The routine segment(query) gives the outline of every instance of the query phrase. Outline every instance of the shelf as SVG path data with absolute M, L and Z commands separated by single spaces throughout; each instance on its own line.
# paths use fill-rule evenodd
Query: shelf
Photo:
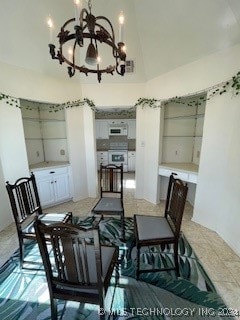
M 167 117 L 163 119 L 165 120 L 174 120 L 189 119 L 197 119 L 205 116 L 203 115 L 205 114 L 197 114 L 195 115 L 191 115 L 179 116 Z
M 183 136 L 175 135 L 177 136 L 172 135 L 170 136 L 163 136 L 163 138 L 202 138 L 202 136 Z
M 25 138 L 25 140 L 63 140 L 66 139 L 64 140 L 68 139 L 66 137 L 62 138 L 57 137 L 55 138 L 45 138 L 39 137 L 41 138 Z
M 63 119 L 42 119 L 36 118 L 26 117 L 21 118 L 24 120 L 36 122 L 65 122 L 65 120 Z
M 68 138 L 66 137 L 61 137 L 63 138 L 58 137 L 54 137 L 48 138 L 43 137 L 42 140 L 65 140 Z

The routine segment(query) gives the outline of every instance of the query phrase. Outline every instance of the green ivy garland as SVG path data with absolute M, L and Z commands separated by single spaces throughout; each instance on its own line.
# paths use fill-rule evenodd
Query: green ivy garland
M 239 95 L 240 93 L 240 70 L 236 75 L 231 78 L 231 80 L 221 83 L 215 86 L 201 91 L 191 95 L 192 96 L 194 96 L 193 99 L 186 100 L 187 97 L 190 97 L 190 95 L 186 96 L 179 96 L 181 97 L 176 96 L 165 100 L 161 100 L 145 98 L 138 98 L 137 103 L 136 102 L 135 107 L 140 106 L 144 107 L 147 106 L 154 108 L 155 108 L 172 103 L 183 104 L 191 107 L 194 106 L 199 106 L 203 103 L 209 100 L 217 95 L 221 95 L 229 91 L 230 90 L 232 90 L 234 95 Z M 209 91 L 208 97 L 206 94 Z
M 12 106 L 20 107 L 19 106 L 19 100 L 13 97 L 12 97 L 9 95 L 4 94 L 0 93 L 0 101 L 3 100 L 5 100 L 6 103 Z
M 230 79 L 232 80 L 221 83 L 213 87 L 203 90 L 191 95 L 195 98 L 186 101 L 186 98 L 191 96 L 190 95 L 181 97 L 176 96 L 165 100 L 161 100 L 152 98 L 139 98 L 133 107 L 129 109 L 124 111 L 124 115 L 127 112 L 131 113 L 135 111 L 137 106 L 156 108 L 160 107 L 162 105 L 166 105 L 170 103 L 186 104 L 189 106 L 198 106 L 217 95 L 222 95 L 232 89 L 234 95 L 240 95 L 240 71 Z M 97 109 L 93 101 L 87 98 L 82 99 L 84 100 L 79 99 L 79 100 L 70 101 L 60 104 L 55 104 L 49 105 L 49 112 L 57 112 L 64 109 L 86 105 L 90 107 L 94 112 L 102 113 L 107 112 Z M 8 95 L 0 93 L 0 100 L 5 100 L 5 102 L 11 106 L 21 108 L 19 101 L 20 100 Z M 30 106 L 26 106 L 26 109 L 30 110 L 33 108 Z M 209 92 L 208 97 L 205 93 Z
M 49 112 L 58 112 L 60 110 L 66 109 L 70 108 L 75 107 L 86 105 L 90 107 L 93 111 L 96 111 L 96 109 L 95 105 L 93 101 L 87 98 L 82 99 L 84 100 L 80 100 L 68 101 L 64 103 L 60 104 L 53 104 L 49 106 Z
M 93 101 L 87 98 L 82 99 L 84 100 L 80 100 L 68 101 L 64 103 L 60 104 L 49 104 L 48 109 L 49 107 L 49 112 L 57 112 L 64 109 L 81 106 L 86 105 L 90 107 L 93 111 L 96 111 L 96 109 L 95 105 Z M 0 100 L 5 100 L 6 103 L 12 106 L 19 107 L 17 108 L 21 108 L 21 106 L 19 100 L 20 99 L 17 99 L 8 95 L 0 93 Z M 33 108 L 32 104 L 34 103 L 32 101 L 31 104 L 24 106 L 27 110 L 32 110 Z M 40 103 L 36 103 L 37 105 L 42 104 Z

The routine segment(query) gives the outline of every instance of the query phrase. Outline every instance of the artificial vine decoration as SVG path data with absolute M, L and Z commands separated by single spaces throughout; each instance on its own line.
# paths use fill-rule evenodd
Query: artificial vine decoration
M 183 104 L 191 107 L 195 106 L 199 106 L 216 96 L 221 95 L 231 90 L 233 91 L 233 95 L 240 95 L 240 71 L 234 76 L 233 76 L 231 80 L 224 82 L 196 93 L 190 94 L 186 96 L 179 96 L 181 97 L 176 96 L 165 100 L 161 100 L 145 98 L 139 98 L 135 105 L 136 107 L 141 105 L 143 107 L 148 106 L 154 108 L 169 104 L 170 103 Z M 207 97 L 207 92 L 209 93 Z M 191 100 L 191 96 L 193 97 Z
M 49 112 L 57 112 L 60 110 L 66 109 L 70 108 L 75 107 L 86 105 L 90 107 L 93 111 L 96 111 L 96 109 L 95 105 L 93 101 L 87 98 L 82 99 L 84 100 L 80 100 L 68 101 L 64 103 L 60 104 L 55 104 L 49 105 Z
M 156 108 L 172 103 L 182 104 L 190 106 L 199 106 L 214 97 L 218 95 L 222 95 L 232 89 L 234 95 L 240 95 L 240 71 L 230 79 L 231 80 L 224 82 L 210 88 L 185 96 L 180 97 L 176 96 L 168 99 L 163 100 L 151 98 L 139 98 L 133 107 L 128 109 L 127 111 L 122 111 L 125 112 L 131 113 L 135 111 L 137 106 Z M 48 106 L 50 112 L 57 112 L 64 109 L 86 105 L 88 106 L 95 112 L 104 114 L 104 111 L 97 109 L 93 101 L 87 98 L 82 99 L 84 100 L 79 99 L 79 100 L 70 101 L 60 104 L 52 104 Z M 5 100 L 8 105 L 21 108 L 21 106 L 18 99 L 6 94 L 0 93 L 0 100 Z M 30 104 L 24 107 L 29 110 L 33 108 Z M 207 95 L 207 91 L 209 94 Z M 193 97 L 191 100 L 191 96 Z
M 152 108 L 156 108 L 160 107 L 161 101 L 153 98 L 139 98 L 135 104 L 135 108 L 136 107 L 141 105 L 143 107 L 148 106 Z
M 81 106 L 86 105 L 90 107 L 93 111 L 97 110 L 93 101 L 87 98 L 82 99 L 84 100 L 80 100 L 68 101 L 64 103 L 60 104 L 47 104 L 29 101 L 29 104 L 24 105 L 24 109 L 29 110 L 30 110 L 34 109 L 34 105 L 38 106 L 42 104 L 43 104 L 48 107 L 50 113 L 53 112 L 57 112 L 64 109 Z M 8 95 L 2 94 L 0 92 L 0 100 L 5 100 L 6 103 L 12 106 L 16 107 L 21 108 L 21 103 L 20 105 L 19 99 L 17 99 Z
M 9 95 L 4 94 L 0 93 L 0 102 L 1 100 L 5 100 L 5 102 L 11 106 L 20 107 L 19 102 L 19 100 L 13 97 L 12 97 Z

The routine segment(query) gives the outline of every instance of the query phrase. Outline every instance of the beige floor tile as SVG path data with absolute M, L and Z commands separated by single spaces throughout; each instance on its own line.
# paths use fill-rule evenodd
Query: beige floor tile
M 216 288 L 216 289 L 223 299 L 228 307 L 229 308 L 231 308 L 237 312 L 238 310 L 238 316 L 234 318 L 239 320 L 240 316 L 240 286 L 237 284 L 233 282 L 227 282 L 215 281 L 213 282 Z

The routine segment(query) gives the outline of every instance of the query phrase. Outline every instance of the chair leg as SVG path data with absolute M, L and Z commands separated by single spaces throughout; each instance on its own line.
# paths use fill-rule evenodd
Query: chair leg
M 137 246 L 137 256 L 136 260 L 137 258 L 136 265 L 136 279 L 139 280 L 139 276 L 140 272 L 139 273 L 140 267 L 140 247 Z
M 121 223 L 122 237 L 123 241 L 125 241 L 125 226 L 124 213 L 121 215 Z
M 174 261 L 176 270 L 176 274 L 178 278 L 180 276 L 179 269 L 178 253 L 178 240 L 175 244 L 174 242 Z
M 24 255 L 24 245 L 22 237 L 21 240 L 19 237 L 19 245 L 20 259 L 20 264 L 21 268 L 23 267 Z
M 104 300 L 104 296 L 103 294 L 101 298 L 100 296 L 99 311 L 100 320 L 105 320 L 105 315 Z
M 51 297 L 50 296 L 51 304 L 51 319 L 53 320 L 57 320 L 57 300 Z

